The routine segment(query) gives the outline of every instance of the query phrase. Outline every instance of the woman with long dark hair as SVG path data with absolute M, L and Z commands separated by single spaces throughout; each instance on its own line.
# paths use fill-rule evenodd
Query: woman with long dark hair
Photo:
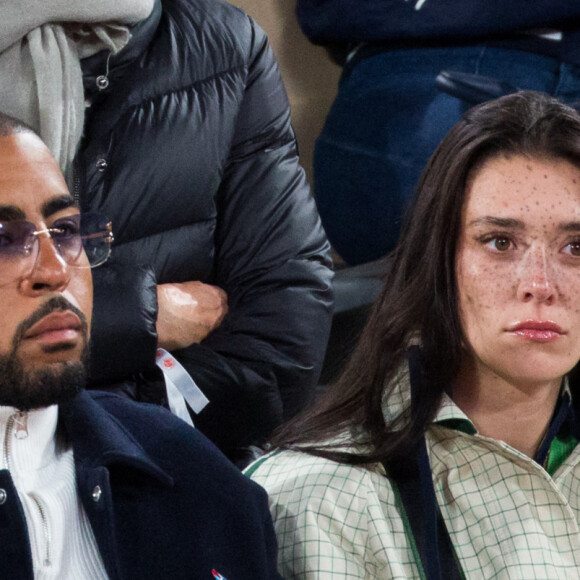
M 416 202 L 409 214 L 380 299 L 340 380 L 307 412 L 282 428 L 273 444 L 279 449 L 254 464 L 248 473 L 269 491 L 279 542 L 280 571 L 285 578 L 498 578 L 578 578 L 580 573 L 580 411 L 574 370 L 580 358 L 580 117 L 576 111 L 546 94 L 522 92 L 475 107 L 453 128 L 434 153 L 419 183 Z

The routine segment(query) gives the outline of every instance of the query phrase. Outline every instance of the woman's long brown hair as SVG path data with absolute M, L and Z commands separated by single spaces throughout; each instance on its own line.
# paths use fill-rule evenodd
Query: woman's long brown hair
M 580 167 L 580 117 L 574 109 L 545 94 L 529 91 L 523 91 L 473 108 L 452 129 L 433 154 L 420 179 L 415 202 L 407 216 L 398 247 L 391 257 L 392 263 L 385 280 L 384 291 L 374 306 L 359 341 L 337 383 L 329 387 L 314 405 L 278 430 L 272 442 L 274 446 L 302 451 L 349 464 L 364 464 L 404 455 L 423 433 L 436 414 L 442 395 L 457 375 L 462 357 L 462 333 L 457 304 L 455 257 L 466 184 L 470 176 L 483 161 L 500 154 L 565 159 Z M 392 423 L 386 424 L 382 409 L 385 392 L 406 360 L 409 336 L 420 335 L 426 388 L 419 395 L 421 403 Z M 355 432 L 361 436 L 347 444 L 342 436 L 346 432 Z

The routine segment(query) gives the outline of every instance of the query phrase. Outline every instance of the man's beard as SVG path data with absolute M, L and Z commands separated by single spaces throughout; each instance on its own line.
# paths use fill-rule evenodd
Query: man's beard
M 85 385 L 86 377 L 86 365 L 88 358 L 88 333 L 86 319 L 82 312 L 63 297 L 55 297 L 48 301 L 19 325 L 14 336 L 10 353 L 0 355 L 0 405 L 11 406 L 23 411 L 40 408 L 62 403 L 74 397 Z M 82 323 L 82 335 L 84 344 L 80 359 L 62 362 L 49 363 L 38 368 L 26 369 L 18 354 L 18 348 L 27 330 L 50 312 L 70 310 L 78 316 Z M 45 346 L 45 352 L 64 351 L 73 347 L 67 344 L 57 345 Z

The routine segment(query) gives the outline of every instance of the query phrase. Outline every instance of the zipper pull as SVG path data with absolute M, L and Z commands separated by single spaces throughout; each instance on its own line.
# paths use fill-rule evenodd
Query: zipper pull
M 15 430 L 14 434 L 15 438 L 20 440 L 28 437 L 27 420 L 28 422 L 28 413 L 20 411 L 14 417 L 15 426 Z
M 110 82 L 108 77 L 109 75 L 109 62 L 112 55 L 112 51 L 110 51 L 107 57 L 105 74 L 99 75 L 96 79 L 96 85 L 98 90 L 101 91 L 106 90 L 109 86 Z

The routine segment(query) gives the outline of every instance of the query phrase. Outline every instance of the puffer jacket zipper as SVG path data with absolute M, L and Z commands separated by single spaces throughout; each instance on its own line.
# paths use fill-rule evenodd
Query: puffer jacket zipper
M 81 176 L 80 161 L 78 153 L 72 164 L 72 178 L 69 184 L 71 188 L 71 193 L 76 204 L 80 209 L 81 198 Z

